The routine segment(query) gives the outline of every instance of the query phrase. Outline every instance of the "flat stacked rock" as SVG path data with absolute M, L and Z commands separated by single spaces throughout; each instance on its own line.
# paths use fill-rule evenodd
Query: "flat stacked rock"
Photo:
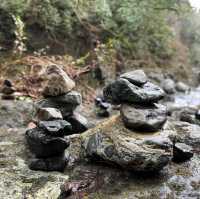
M 75 86 L 75 84 L 61 68 L 55 65 L 47 66 L 47 82 L 44 88 L 43 93 L 44 99 L 43 99 L 36 103 L 36 114 L 37 126 L 36 128 L 27 130 L 26 134 L 26 138 L 30 151 L 35 155 L 35 159 L 32 160 L 30 164 L 30 169 L 36 170 L 53 171 L 63 171 L 66 165 L 66 158 L 64 154 L 65 149 L 69 146 L 69 142 L 63 137 L 73 134 L 77 133 L 81 133 L 87 130 L 87 120 L 82 116 L 78 113 L 74 112 L 78 105 L 82 104 L 82 98 L 81 94 L 77 92 L 72 90 Z
M 88 129 L 88 123 L 86 118 L 75 112 L 76 108 L 80 105 L 82 104 L 82 97 L 80 93 L 72 90 L 75 86 L 75 82 L 69 78 L 69 77 L 59 66 L 55 65 L 51 65 L 47 67 L 47 73 L 46 71 L 47 78 L 47 82 L 44 89 L 42 93 L 44 97 L 45 98 L 41 100 L 36 103 L 36 107 L 38 110 L 42 108 L 55 108 L 59 110 L 61 112 L 63 119 L 71 123 L 72 125 L 72 132 L 77 133 L 81 133 Z
M 15 95 L 14 94 L 16 90 L 13 86 L 12 82 L 9 80 L 4 80 L 2 88 L 1 87 L 2 99 L 8 100 L 12 100 L 15 99 Z
M 71 124 L 63 119 L 59 110 L 51 108 L 44 108 L 39 111 L 38 118 L 43 120 L 38 122 L 37 127 L 26 131 L 26 137 L 27 143 L 31 152 L 35 155 L 35 158 L 30 161 L 29 168 L 33 170 L 56 171 L 63 171 L 66 165 L 67 161 L 64 152 L 67 147 L 69 147 L 69 142 L 63 137 L 66 135 L 71 134 L 72 130 Z
M 113 103 L 121 104 L 121 114 L 124 125 L 128 128 L 141 132 L 155 132 L 161 129 L 165 123 L 167 119 L 167 111 L 166 107 L 156 103 L 163 98 L 165 94 L 163 90 L 159 86 L 155 85 L 148 81 L 148 79 L 145 74 L 142 70 L 137 70 L 128 73 L 122 74 L 119 79 L 107 86 L 104 90 L 104 95 L 107 100 Z

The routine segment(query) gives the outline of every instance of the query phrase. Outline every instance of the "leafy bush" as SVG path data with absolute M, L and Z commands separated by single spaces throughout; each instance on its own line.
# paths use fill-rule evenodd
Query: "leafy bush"
M 149 52 L 154 55 L 162 58 L 170 55 L 169 42 L 172 36 L 171 31 L 167 23 L 167 19 L 166 17 L 169 13 L 168 11 L 178 12 L 182 4 L 177 0 L 122 0 L 118 1 L 114 0 L 44 0 L 0 0 L 1 5 L 0 6 L 7 10 L 14 15 L 20 16 L 25 24 L 26 28 L 36 25 L 46 34 L 48 38 L 55 41 L 60 40 L 64 43 L 69 44 L 71 48 L 81 48 L 81 45 L 85 47 L 84 51 L 94 47 L 93 44 L 95 40 L 99 40 L 102 42 L 106 42 L 110 39 L 115 42 L 114 47 L 123 53 L 134 57 L 141 56 L 145 52 Z M 72 43 L 75 45 L 70 45 Z

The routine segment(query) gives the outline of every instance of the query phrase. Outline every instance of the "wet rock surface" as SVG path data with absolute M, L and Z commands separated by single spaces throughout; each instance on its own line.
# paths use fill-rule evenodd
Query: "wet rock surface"
M 121 75 L 120 78 L 126 79 L 130 82 L 135 85 L 140 86 L 145 85 L 143 84 L 147 83 L 148 79 L 146 75 L 143 70 L 137 70 L 129 72 L 128 72 Z
M 72 132 L 72 125 L 68 122 L 64 120 L 55 120 L 51 121 L 41 121 L 38 123 L 38 127 L 44 130 L 47 135 L 55 136 L 58 137 L 62 137 L 68 135 Z
M 26 131 L 26 138 L 30 151 L 34 154 L 39 158 L 46 158 L 58 155 L 63 153 L 64 150 L 69 146 L 69 142 L 63 138 L 59 137 L 49 136 L 51 135 L 46 135 L 45 131 L 42 129 L 35 127 L 37 128 L 31 129 Z
M 55 97 L 49 97 L 41 100 L 36 103 L 36 107 L 39 108 L 55 108 L 60 110 L 63 116 L 64 117 L 72 114 L 75 109 L 82 103 L 82 99 L 81 94 L 75 91 L 71 91 L 66 94 Z
M 115 116 L 109 120 L 111 121 L 106 122 L 100 126 L 90 130 L 89 129 L 88 136 L 83 138 L 84 146 L 86 151 L 86 155 L 91 159 L 99 161 L 103 160 L 108 163 L 117 165 L 129 170 L 140 171 L 158 171 L 168 164 L 171 159 L 172 155 L 172 145 L 171 141 L 163 136 L 163 141 L 161 140 L 157 142 L 153 140 L 155 140 L 159 134 L 145 134 L 141 135 L 140 133 L 127 130 L 123 125 L 120 116 Z M 148 142 L 146 139 L 152 140 L 152 142 Z M 167 137 L 167 133 L 163 132 L 160 134 L 166 134 Z M 161 139 L 161 137 L 158 138 Z
M 71 137 L 71 146 L 66 149 L 70 154 L 70 162 L 74 157 L 79 164 L 76 163 L 76 166 L 71 168 L 65 167 L 64 173 L 56 172 L 51 172 L 33 171 L 28 168 L 28 160 L 33 158 L 28 149 L 24 139 L 25 128 L 17 129 L 0 128 L 0 176 L 1 180 L 0 185 L 0 198 L 13 199 L 25 198 L 30 199 L 58 198 L 61 192 L 60 186 L 66 183 L 77 182 L 77 183 L 86 185 L 86 187 L 81 193 L 92 199 L 99 197 L 109 199 L 122 199 L 126 198 L 130 199 L 137 198 L 152 199 L 157 198 L 161 199 L 170 198 L 199 198 L 200 194 L 200 176 L 200 158 L 199 149 L 200 139 L 198 140 L 200 130 L 199 126 L 190 124 L 185 122 L 167 122 L 164 127 L 165 132 L 175 130 L 177 133 L 176 137 L 177 141 L 182 142 L 187 141 L 188 145 L 195 146 L 194 155 L 189 161 L 179 164 L 171 162 L 168 167 L 166 167 L 157 174 L 140 174 L 116 168 L 113 166 L 107 166 L 101 162 L 96 165 L 92 162 L 85 163 L 81 163 L 80 158 L 82 156 L 84 160 L 83 149 L 81 146 L 82 140 L 81 135 Z M 147 138 L 143 141 L 151 144 L 156 142 L 156 145 L 152 145 L 152 147 L 156 147 L 158 145 L 168 148 L 168 142 L 161 136 L 161 141 L 157 135 L 154 140 Z M 14 114 L 10 116 L 10 120 L 13 120 L 12 116 L 15 117 Z M 18 104 L 12 105 L 18 107 Z M 88 178 L 89 180 L 89 187 L 88 184 Z
M 64 153 L 58 156 L 40 159 L 32 159 L 30 162 L 29 167 L 31 170 L 42 171 L 58 171 L 63 172 L 66 166 L 67 162 L 67 158 L 66 158 Z
M 157 131 L 161 129 L 165 123 L 167 119 L 167 111 L 166 107 L 162 105 L 156 104 L 149 106 L 132 106 L 125 104 L 124 103 L 121 107 L 121 113 L 122 119 L 126 127 L 131 129 L 136 130 L 147 132 L 153 132 Z
M 156 102 L 164 97 L 164 92 L 162 89 L 155 85 L 149 82 L 148 82 L 141 87 L 139 87 L 129 82 L 128 80 L 120 78 L 121 79 L 119 79 L 105 87 L 103 93 L 104 91 L 104 96 L 106 100 L 110 101 L 110 102 L 119 104 L 122 102 L 146 104 Z
M 177 143 L 174 145 L 173 154 L 173 160 L 176 162 L 182 162 L 188 160 L 190 160 L 193 156 L 193 151 L 192 147 L 189 146 L 183 143 Z
M 21 198 L 33 199 L 58 198 L 70 192 L 69 198 L 80 197 L 86 197 L 90 199 L 98 198 L 113 199 L 130 199 L 137 198 L 152 199 L 157 198 L 161 199 L 172 198 L 200 198 L 200 167 L 199 169 L 200 159 L 199 149 L 200 143 L 200 129 L 199 125 L 175 120 L 171 117 L 165 124 L 161 130 L 154 132 L 136 132 L 125 128 L 121 120 L 120 116 L 114 116 L 107 121 L 100 124 L 94 128 L 81 134 L 71 135 L 66 138 L 61 138 L 70 143 L 65 152 L 65 157 L 67 157 L 68 167 L 65 167 L 64 156 L 58 155 L 40 159 L 36 158 L 28 151 L 28 147 L 24 140 L 24 133 L 26 129 L 8 128 L 0 128 L 0 176 L 1 180 L 0 185 L 0 198 L 16 199 Z M 133 158 L 141 161 L 135 163 L 141 163 L 143 167 L 139 166 L 139 168 L 148 168 L 148 171 L 153 171 L 149 168 L 157 168 L 162 167 L 168 153 L 171 160 L 173 144 L 179 147 L 184 154 L 190 148 L 194 154 L 190 161 L 176 163 L 169 161 L 167 165 L 158 173 L 153 172 L 149 173 L 134 172 L 136 166 L 133 166 L 133 162 L 129 162 L 134 169 L 129 171 L 126 164 Z M 11 126 L 13 125 L 8 123 L 16 120 L 14 118 L 20 117 L 23 113 L 15 114 L 10 114 L 20 105 L 12 102 L 12 108 L 7 114 L 7 122 L 4 115 L 0 115 L 5 123 Z M 142 162 L 138 156 L 132 157 L 129 152 L 131 151 L 131 155 L 137 152 L 137 150 L 131 150 L 137 147 L 142 149 L 142 153 L 147 154 L 150 159 L 142 157 Z M 31 159 L 33 165 L 37 171 L 33 171 L 28 168 Z M 43 172 L 39 170 L 53 171 L 51 169 L 60 171 L 64 169 L 63 173 L 57 172 Z M 91 144 L 89 148 L 92 149 L 92 156 L 87 152 L 89 140 Z M 165 158 L 157 158 L 165 151 Z M 188 146 L 180 147 L 178 143 L 187 144 Z M 59 190 L 61 185 L 65 185 L 63 189 Z M 144 163 L 153 162 L 150 166 Z M 156 151 L 155 158 L 151 155 Z M 122 159 L 125 167 L 120 164 Z M 27 109 L 25 113 L 26 114 L 31 109 Z M 28 119 L 22 123 L 27 124 Z M 193 100 L 198 101 L 193 95 Z M 21 124 L 19 119 L 16 124 Z M 116 157 L 112 155 L 117 153 Z M 93 160 L 87 162 L 84 160 Z M 93 150 L 98 147 L 97 151 Z M 110 129 L 113 129 L 111 134 Z
M 87 130 L 88 130 L 89 126 L 88 127 L 88 122 L 86 118 L 78 113 L 75 113 L 74 111 L 73 115 L 65 118 L 72 126 L 72 132 L 75 133 L 81 133 Z

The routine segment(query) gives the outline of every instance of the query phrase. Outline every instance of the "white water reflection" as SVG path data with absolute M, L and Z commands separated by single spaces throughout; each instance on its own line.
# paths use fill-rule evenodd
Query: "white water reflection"
M 200 86 L 199 88 L 193 89 L 189 92 L 187 93 L 182 93 L 184 94 L 180 93 L 176 94 L 175 99 L 174 106 L 179 107 L 195 107 L 200 106 Z

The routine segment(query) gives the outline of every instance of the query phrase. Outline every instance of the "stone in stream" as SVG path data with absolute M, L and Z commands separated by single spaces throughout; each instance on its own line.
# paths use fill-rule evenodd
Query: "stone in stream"
M 72 126 L 72 132 L 75 133 L 81 133 L 87 130 L 88 130 L 88 122 L 86 118 L 78 113 L 74 112 L 73 115 L 70 116 L 65 118 L 64 119 L 68 121 Z
M 193 115 L 187 112 L 183 111 L 180 113 L 180 121 L 187 122 L 193 124 L 197 123 L 196 122 L 196 120 L 194 119 L 196 119 L 195 116 L 196 115 Z
M 134 71 L 128 72 L 121 75 L 120 78 L 126 79 L 133 84 L 137 86 L 141 86 L 146 83 L 147 83 L 148 80 L 146 75 L 143 70 L 136 70 Z
M 102 117 L 108 117 L 110 116 L 111 108 L 111 104 L 107 102 L 105 102 L 102 98 L 98 97 L 95 99 L 95 108 L 97 116 Z
M 50 171 L 58 171 L 63 172 L 66 166 L 67 162 L 67 160 L 64 153 L 63 153 L 59 155 L 58 156 L 46 158 L 40 159 L 32 159 L 29 165 L 29 167 L 31 170 Z
M 166 107 L 162 105 L 156 104 L 149 106 L 136 106 L 125 104 L 124 103 L 121 107 L 121 112 L 120 110 L 121 116 L 125 126 L 130 129 L 136 130 L 140 132 L 153 132 L 157 131 L 161 129 L 165 123 L 167 119 L 167 111 Z
M 36 103 L 36 107 L 37 109 L 44 108 L 48 108 L 50 107 L 59 109 L 61 112 L 63 117 L 65 117 L 71 115 L 72 115 L 73 111 L 82 103 L 82 98 L 81 94 L 75 91 L 71 91 L 66 94 L 55 97 L 50 97 L 41 100 Z
M 70 78 L 66 73 L 66 72 L 62 70 L 59 66 L 55 65 L 51 65 L 47 67 L 46 73 L 47 77 L 47 81 L 43 91 L 42 93 L 44 97 L 55 96 L 57 96 L 65 94 L 72 90 L 75 86 L 75 82 L 71 79 Z
M 163 98 L 165 94 L 163 90 L 159 87 L 149 82 L 148 82 L 141 87 L 139 87 L 129 82 L 128 80 L 120 78 L 114 82 L 105 87 L 103 91 L 104 96 L 107 101 L 113 103 L 120 104 L 125 102 L 132 103 L 148 104 L 156 102 Z
M 159 171 L 169 163 L 172 157 L 172 143 L 169 138 L 171 132 L 165 130 L 150 134 L 140 134 L 136 132 L 126 129 L 123 124 L 121 120 L 120 116 L 114 116 L 107 121 L 98 125 L 94 128 L 81 135 L 83 145 L 85 149 L 86 156 L 93 161 L 102 161 L 108 164 L 121 166 L 123 168 L 129 170 L 144 172 L 155 172 Z
M 176 133 L 171 137 L 173 142 L 175 143 L 179 142 L 180 143 L 184 143 L 194 148 L 198 148 L 196 149 L 199 150 L 200 142 L 200 126 L 195 124 L 191 124 L 187 122 L 177 121 L 171 121 L 168 125 L 169 128 L 174 130 Z
M 69 135 L 72 131 L 72 125 L 68 122 L 64 120 L 55 120 L 51 121 L 41 121 L 38 123 L 38 127 L 42 129 L 44 129 L 45 133 L 48 135 L 50 135 L 56 137 L 61 137 Z
M 180 92 L 185 92 L 189 91 L 190 87 L 189 89 L 189 86 L 182 82 L 178 82 L 176 85 L 176 90 Z
M 43 121 L 56 120 L 60 119 L 62 120 L 63 118 L 61 113 L 60 110 L 59 110 L 55 108 L 39 108 L 36 114 L 37 120 L 38 121 Z
M 193 156 L 193 151 L 192 147 L 189 146 L 184 143 L 177 143 L 174 145 L 173 152 L 173 161 L 177 162 L 181 162 L 186 161 L 192 158 Z
M 37 127 L 36 128 L 27 130 L 25 135 L 28 146 L 31 152 L 38 158 L 46 158 L 59 155 L 59 154 L 63 153 L 66 148 L 69 147 L 69 143 L 66 139 L 59 137 L 55 137 L 48 135 L 46 135 L 45 130 Z
M 174 80 L 167 78 L 169 79 L 165 79 L 162 83 L 162 87 L 167 94 L 174 94 L 175 92 L 175 84 Z

